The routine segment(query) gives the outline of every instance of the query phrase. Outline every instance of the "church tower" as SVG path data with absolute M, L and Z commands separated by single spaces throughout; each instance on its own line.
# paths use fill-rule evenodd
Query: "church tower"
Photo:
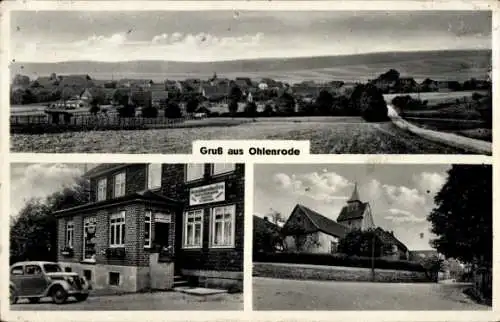
M 343 207 L 337 219 L 337 222 L 346 226 L 351 230 L 356 229 L 366 230 L 367 229 L 374 228 L 374 223 L 372 215 L 370 206 L 368 202 L 362 202 L 359 196 L 358 187 L 356 182 L 351 196 L 347 201 L 347 204 Z

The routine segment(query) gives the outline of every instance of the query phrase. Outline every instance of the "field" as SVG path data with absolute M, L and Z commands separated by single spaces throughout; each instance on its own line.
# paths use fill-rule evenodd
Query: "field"
M 202 127 L 120 131 L 97 131 L 35 135 L 11 134 L 11 152 L 79 153 L 191 153 L 192 141 L 201 139 L 210 140 L 239 140 L 246 139 L 263 140 L 267 139 L 290 140 L 311 140 L 311 153 L 315 153 L 390 154 L 394 153 L 439 154 L 455 154 L 468 152 L 425 140 L 401 130 L 390 123 L 367 123 L 360 118 L 354 117 L 325 117 L 320 118 L 280 118 L 260 119 L 251 122 L 247 119 L 236 120 L 227 119 L 226 127 L 221 125 L 225 119 L 219 119 L 216 126 L 208 126 Z

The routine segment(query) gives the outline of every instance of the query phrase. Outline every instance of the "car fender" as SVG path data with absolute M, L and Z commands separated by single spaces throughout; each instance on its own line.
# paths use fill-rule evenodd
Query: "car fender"
M 10 288 L 12 288 L 17 292 L 18 292 L 18 288 L 16 287 L 15 282 L 14 284 L 11 280 L 10 282 Z
M 54 288 L 54 287 L 59 286 L 63 288 L 63 289 L 67 291 L 70 290 L 71 286 L 70 285 L 67 281 L 63 280 L 55 280 L 57 281 L 53 281 L 47 289 L 45 293 L 45 296 L 49 296 Z

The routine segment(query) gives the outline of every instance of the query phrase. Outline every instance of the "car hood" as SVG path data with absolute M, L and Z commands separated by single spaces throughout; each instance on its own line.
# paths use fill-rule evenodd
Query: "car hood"
M 74 272 L 55 272 L 51 273 L 46 273 L 47 276 L 52 277 L 74 277 L 78 276 L 78 274 Z

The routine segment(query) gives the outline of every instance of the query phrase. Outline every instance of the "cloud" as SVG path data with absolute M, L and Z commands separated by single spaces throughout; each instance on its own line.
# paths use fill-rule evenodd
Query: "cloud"
M 425 196 L 424 196 L 416 189 L 409 188 L 405 186 L 397 186 L 385 184 L 381 186 L 390 204 L 395 204 L 404 205 L 407 207 L 414 207 L 423 206 L 426 202 Z
M 389 211 L 390 215 L 384 217 L 385 219 L 390 220 L 396 223 L 419 223 L 424 222 L 427 220 L 424 218 L 418 217 L 411 212 L 405 210 L 394 208 L 390 208 Z
M 325 168 L 322 173 L 314 172 L 302 174 L 293 174 L 290 176 L 283 173 L 278 173 L 274 175 L 273 180 L 276 184 L 278 188 L 299 196 L 304 196 L 318 201 L 331 202 L 335 200 L 343 200 L 347 199 L 345 189 L 353 185 L 344 177 L 333 172 L 327 172 Z
M 110 36 L 99 35 L 93 35 L 84 40 L 74 42 L 72 46 L 79 47 L 85 47 L 83 46 L 91 47 L 114 46 L 119 46 L 124 44 L 128 41 L 125 33 L 117 33 Z
M 440 191 L 440 190 L 446 181 L 446 175 L 441 173 L 432 172 L 423 172 L 418 175 L 414 175 L 412 179 L 420 190 L 424 193 L 431 194 L 433 195 Z
M 32 198 L 43 198 L 66 187 L 73 186 L 76 182 L 76 178 L 82 175 L 82 170 L 65 164 L 32 164 L 28 165 L 22 165 L 12 166 L 11 173 L 11 182 L 10 186 L 11 202 L 10 206 L 11 216 L 16 216 L 26 202 Z

